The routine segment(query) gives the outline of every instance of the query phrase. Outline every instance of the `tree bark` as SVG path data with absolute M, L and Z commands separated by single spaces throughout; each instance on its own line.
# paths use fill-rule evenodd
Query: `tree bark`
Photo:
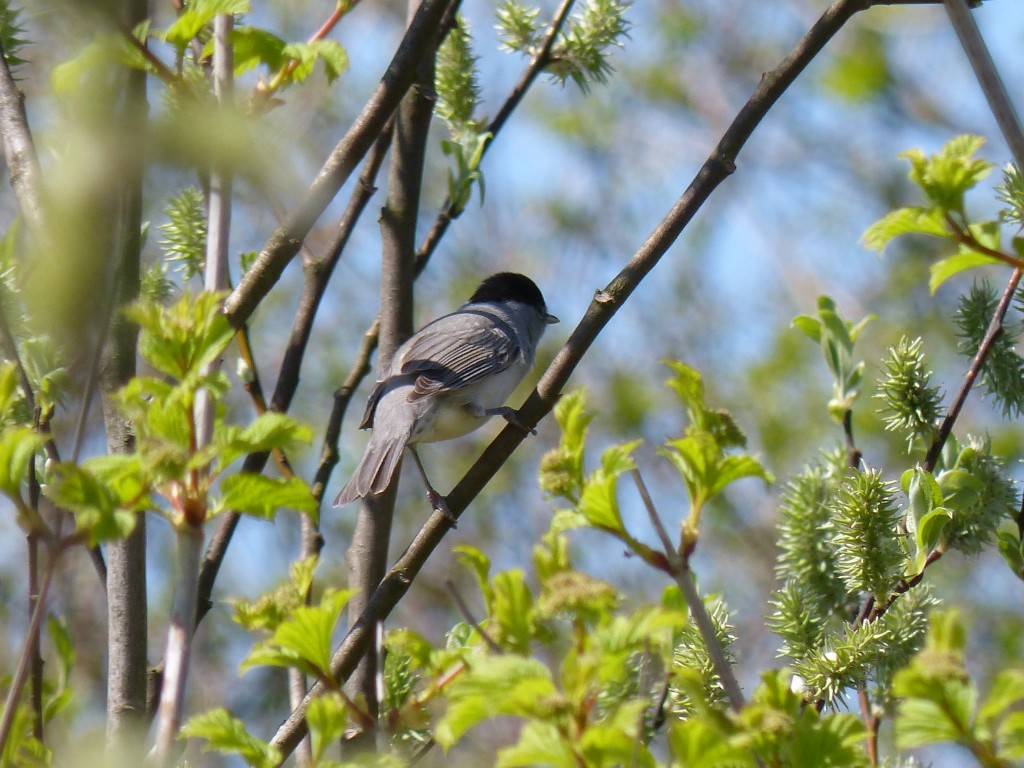
M 386 369 L 396 349 L 411 335 L 413 328 L 413 285 L 416 274 L 416 233 L 427 139 L 434 102 L 433 92 L 434 60 L 444 30 L 438 29 L 428 48 L 429 54 L 422 57 L 414 85 L 403 98 L 397 112 L 389 175 L 389 195 L 381 215 L 382 249 L 380 367 Z M 349 604 L 350 626 L 362 614 L 367 600 L 384 577 L 388 562 L 388 552 L 398 473 L 391 487 L 380 496 L 364 498 L 360 503 L 356 526 L 348 554 L 349 585 L 359 590 Z M 352 694 L 361 694 L 371 715 L 375 714 L 379 703 L 377 693 L 378 649 L 370 648 L 348 685 Z M 419 4 L 418 0 L 409 0 L 409 19 L 411 23 Z
M 124 540 L 111 543 L 108 549 L 107 580 L 108 610 L 108 661 L 107 742 L 123 759 L 132 756 L 142 747 L 145 728 L 148 642 L 147 627 L 146 538 L 145 518 L 141 515 L 132 534 Z M 132 137 L 120 158 L 122 171 L 118 241 L 119 263 L 114 277 L 116 306 L 120 307 L 136 299 L 139 291 L 140 271 L 143 169 L 143 143 L 139 138 L 144 134 L 148 111 L 145 72 L 134 70 L 127 74 L 118 129 Z M 136 373 L 137 328 L 115 310 L 112 315 L 109 342 L 102 365 L 100 377 L 108 452 L 124 454 L 136 450 L 133 425 L 117 412 L 109 396 L 130 380 Z M 132 27 L 148 17 L 148 0 L 126 0 L 122 10 L 126 26 Z

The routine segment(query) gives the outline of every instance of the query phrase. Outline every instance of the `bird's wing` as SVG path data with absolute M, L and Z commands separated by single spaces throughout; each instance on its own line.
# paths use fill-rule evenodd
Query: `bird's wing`
M 444 316 L 428 325 L 410 339 L 399 360 L 401 374 L 417 374 L 410 400 L 415 400 L 434 393 L 459 389 L 507 369 L 521 353 L 516 334 L 510 325 L 501 318 L 486 311 L 465 310 Z

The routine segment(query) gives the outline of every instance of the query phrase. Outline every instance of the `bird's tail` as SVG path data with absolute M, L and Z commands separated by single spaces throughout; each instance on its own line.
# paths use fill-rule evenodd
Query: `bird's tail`
M 361 497 L 382 492 L 389 486 L 400 464 L 408 435 L 394 436 L 385 436 L 379 430 L 375 430 L 367 447 L 366 451 L 353 475 L 341 490 L 333 502 L 335 507 L 343 506 Z

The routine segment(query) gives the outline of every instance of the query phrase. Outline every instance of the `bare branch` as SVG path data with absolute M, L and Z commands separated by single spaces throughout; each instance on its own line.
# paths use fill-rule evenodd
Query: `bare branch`
M 575 0 L 563 0 L 555 14 L 539 49 L 531 60 L 508 96 L 484 132 L 491 134 L 491 139 L 484 145 L 481 157 L 485 156 L 507 120 L 519 105 L 532 84 L 549 62 L 550 52 Z M 426 236 L 417 251 L 417 274 L 422 271 L 450 224 L 455 219 L 452 200 L 446 199 Z
M 965 0 L 943 0 L 947 13 L 987 100 L 991 111 L 1010 149 L 1018 168 L 1024 169 L 1024 133 L 1020 120 L 973 17 Z
M 6 162 L 11 176 L 11 185 L 30 230 L 40 244 L 45 230 L 43 207 L 43 184 L 39 164 L 24 108 L 23 96 L 17 86 L 7 62 L 6 54 L 0 41 L 0 134 L 2 138 Z
M 691 576 L 692 571 L 679 555 L 677 549 L 673 546 L 651 497 L 639 471 L 635 468 L 631 473 L 636 484 L 649 517 L 654 525 L 665 550 L 665 555 L 671 570 L 671 575 L 682 593 L 690 614 L 698 629 L 715 671 L 721 682 L 732 709 L 738 712 L 744 705 L 743 695 L 717 635 L 713 622 Z
M 32 615 L 19 663 L 11 680 L 0 723 L 0 746 L 6 745 L 13 726 L 19 698 L 30 672 L 33 648 L 38 639 L 45 610 L 46 600 L 59 556 L 63 553 L 65 547 L 57 545 L 51 553 L 48 564 Z
M 126 455 L 136 450 L 135 427 L 120 411 L 111 397 L 136 375 L 137 327 L 122 315 L 119 310 L 139 295 L 142 240 L 144 149 L 142 141 L 124 142 L 121 178 L 116 180 L 120 207 L 115 223 L 116 262 L 90 372 L 85 384 L 72 449 L 72 461 L 77 462 L 84 441 L 87 416 L 96 384 L 102 392 L 102 409 L 108 453 Z M 111 752 L 141 761 L 143 757 L 147 691 L 148 627 L 146 528 L 145 515 L 139 514 L 133 531 L 124 539 L 110 542 L 107 548 L 107 605 L 108 627 L 107 717 L 106 739 Z M 131 69 L 125 73 L 125 104 L 112 119 L 128 136 L 143 136 L 147 124 L 146 72 Z M 147 17 L 147 1 L 134 0 L 123 5 L 131 26 Z
M 930 447 L 923 463 L 923 468 L 930 473 L 935 469 L 943 448 L 950 435 L 975 381 L 981 372 L 994 344 L 1003 331 L 1003 322 L 1011 304 L 1014 294 L 1022 276 L 1022 270 L 1018 268 L 1014 270 L 993 315 L 989 325 L 962 383 Z
M 431 41 L 441 25 L 446 11 L 453 12 L 461 0 L 423 0 L 383 78 L 350 129 L 337 145 L 296 207 L 271 235 L 259 256 L 225 304 L 225 314 L 236 328 L 245 322 L 259 303 L 274 285 L 310 230 L 377 138 L 416 76 L 417 64 L 431 49 Z

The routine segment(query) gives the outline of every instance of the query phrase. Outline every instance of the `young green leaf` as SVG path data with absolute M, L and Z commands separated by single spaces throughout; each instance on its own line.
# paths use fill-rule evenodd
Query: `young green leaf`
M 64 462 L 51 468 L 44 491 L 47 497 L 57 506 L 71 511 L 74 515 L 78 532 L 85 534 L 90 547 L 103 541 L 124 538 L 134 529 L 137 519 L 137 512 L 123 507 L 116 493 L 86 467 Z
M 204 752 L 217 751 L 239 755 L 247 764 L 256 768 L 272 768 L 280 764 L 282 757 L 280 751 L 275 747 L 251 735 L 241 720 L 233 716 L 226 709 L 214 709 L 191 718 L 181 729 L 181 733 L 184 737 L 205 739 L 206 743 L 203 748 Z
M 321 679 L 330 678 L 331 642 L 333 630 L 346 604 L 356 590 L 327 590 L 317 606 L 299 606 L 294 609 L 290 617 L 280 623 L 275 629 L 272 636 L 256 643 L 241 665 L 242 672 L 254 666 L 274 666 L 298 668 Z
M 449 706 L 435 728 L 434 736 L 439 745 L 447 749 L 459 741 L 465 733 L 486 719 L 507 715 L 546 720 L 566 706 L 555 686 L 549 670 L 539 660 L 514 654 L 482 656 L 474 658 L 466 671 L 452 681 L 448 693 Z
M 180 49 L 184 49 L 199 35 L 203 28 L 212 22 L 215 16 L 222 13 L 233 14 L 241 14 L 248 13 L 250 9 L 249 0 L 193 0 L 163 34 L 163 40 Z
M 340 694 L 332 692 L 311 699 L 306 712 L 306 719 L 309 727 L 314 765 L 320 765 L 328 750 L 336 745 L 344 733 L 347 719 L 347 708 Z
M 866 247 L 881 253 L 891 241 L 897 237 L 908 234 L 921 234 L 945 238 L 949 238 L 951 234 L 941 209 L 934 207 L 911 207 L 895 209 L 867 228 L 860 238 Z
M 491 617 L 500 635 L 498 640 L 502 645 L 506 645 L 516 653 L 527 654 L 530 649 L 530 644 L 536 635 L 537 629 L 533 596 L 521 570 L 515 569 L 498 573 L 492 581 L 493 596 L 493 605 Z
M 20 509 L 24 503 L 21 496 L 21 486 L 28 481 L 28 470 L 31 459 L 43 444 L 43 437 L 28 427 L 13 426 L 0 430 L 0 491 L 14 502 Z
M 270 520 L 282 509 L 291 509 L 315 518 L 318 510 L 318 504 L 309 487 L 302 478 L 270 478 L 264 475 L 252 473 L 238 473 L 224 478 L 221 483 L 222 496 L 213 507 L 212 514 L 216 515 L 226 510 L 230 510 Z
M 222 470 L 244 454 L 270 451 L 275 449 L 288 450 L 299 444 L 308 444 L 312 439 L 312 429 L 286 414 L 275 412 L 269 412 L 261 415 L 246 428 L 224 428 L 214 435 L 214 444 L 218 447 L 217 470 Z
M 1000 530 L 998 534 L 997 546 L 1000 553 L 1013 573 L 1019 578 L 1024 580 L 1024 546 L 1019 538 L 1015 533 L 1005 530 Z

